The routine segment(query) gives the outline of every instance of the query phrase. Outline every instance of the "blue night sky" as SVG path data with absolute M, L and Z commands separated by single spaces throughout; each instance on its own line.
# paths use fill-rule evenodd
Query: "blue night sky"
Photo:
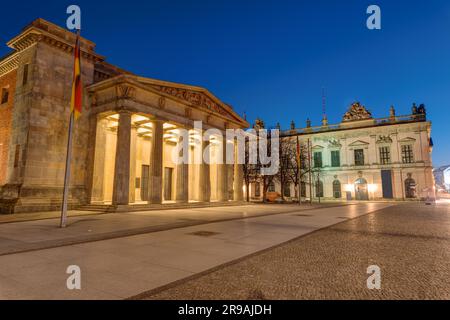
M 213 0 L 89 1 L 50 1 L 34 2 L 22 0 L 3 2 L 0 39 L 3 44 L 38 16 L 65 27 L 66 7 L 70 4 L 78 4 L 82 10 L 82 35 L 97 43 L 97 51 L 106 56 L 109 62 L 141 75 L 158 79 L 204 86 L 224 101 L 232 105 L 239 114 L 246 113 L 250 123 L 260 116 L 270 127 L 278 121 L 287 129 L 292 119 L 301 127 L 305 126 L 306 117 L 310 117 L 314 125 L 319 125 L 322 112 L 322 87 L 326 88 L 328 117 L 331 123 L 338 123 L 351 102 L 360 101 L 377 117 L 389 116 L 389 105 L 395 105 L 398 115 L 410 113 L 412 102 L 427 104 L 428 117 L 433 121 L 432 134 L 435 145 L 433 159 L 436 166 L 450 163 L 450 149 L 447 144 L 449 119 L 450 83 L 450 0 L 410 1 L 364 1 L 360 0 L 332 1 Z M 371 4 L 380 5 L 382 13 L 382 30 L 371 31 L 366 28 L 366 8 Z M 2 45 L 0 55 L 7 54 L 8 48 Z

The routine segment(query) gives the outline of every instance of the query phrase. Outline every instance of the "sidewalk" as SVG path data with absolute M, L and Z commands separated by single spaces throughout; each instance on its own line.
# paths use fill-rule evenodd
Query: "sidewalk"
M 135 296 L 141 293 L 194 275 L 265 249 L 272 247 L 316 230 L 390 206 L 391 204 L 367 203 L 355 205 L 312 209 L 295 206 L 285 206 L 285 213 L 273 214 L 281 210 L 283 206 L 245 206 L 235 212 L 222 212 L 222 215 L 230 215 L 241 219 L 218 222 L 211 222 L 200 225 L 107 240 L 79 244 L 43 250 L 0 256 L 0 299 L 121 299 Z M 67 290 L 66 283 L 68 276 L 66 270 L 69 265 L 80 266 L 82 290 Z M 209 218 L 218 214 L 205 209 L 200 212 L 185 213 L 187 219 Z M 51 228 L 41 225 L 42 229 L 38 232 L 44 240 L 53 234 Z M 108 226 L 122 223 L 133 218 L 136 213 L 118 221 L 108 221 Z M 180 212 L 170 219 L 180 218 Z M 35 240 L 39 238 L 36 234 L 29 238 Z M 171 216 L 166 210 L 163 215 Z M 262 209 L 267 215 L 260 215 Z M 152 220 L 158 218 L 152 213 Z
M 293 204 L 275 205 L 260 205 L 252 204 L 243 206 L 207 207 L 206 208 L 166 210 L 123 213 L 99 214 L 90 214 L 79 215 L 80 212 L 70 212 L 67 228 L 63 229 L 59 228 L 59 218 L 50 218 L 43 220 L 35 220 L 23 222 L 0 224 L 0 255 L 61 246 L 92 241 L 96 241 L 165 230 L 202 224 L 214 221 L 220 221 L 275 214 L 324 207 L 317 205 L 308 205 L 300 206 Z

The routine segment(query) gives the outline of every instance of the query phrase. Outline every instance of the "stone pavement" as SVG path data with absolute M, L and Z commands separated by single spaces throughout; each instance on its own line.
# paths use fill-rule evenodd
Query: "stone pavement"
M 140 297 L 150 299 L 446 299 L 450 299 L 450 205 L 426 206 L 422 204 L 408 204 L 395 206 L 323 229 L 238 262 L 200 276 L 169 286 L 164 290 L 155 290 Z M 367 289 L 367 269 L 368 265 L 378 265 L 381 269 L 381 290 L 371 290 Z
M 37 220 L 15 223 L 0 224 L 0 255 L 56 247 L 60 246 L 114 238 L 159 231 L 202 224 L 214 221 L 220 221 L 238 219 L 256 216 L 275 214 L 310 209 L 309 205 L 300 206 L 293 204 L 251 205 L 231 206 L 146 211 L 123 213 L 99 214 L 81 215 L 76 211 L 71 213 L 68 220 L 68 227 L 64 229 L 59 228 L 59 218 Z M 313 205 L 312 208 L 320 208 L 326 206 L 332 206 L 334 204 L 322 205 Z M 345 205 L 341 203 L 334 206 Z
M 282 243 L 315 230 L 335 224 L 343 219 L 353 218 L 393 205 L 381 203 L 366 203 L 356 205 L 311 209 L 288 206 L 271 205 L 242 207 L 228 214 L 242 217 L 241 219 L 207 223 L 199 225 L 112 239 L 0 256 L 0 299 L 119 299 L 134 296 L 141 293 L 196 274 Z M 82 290 L 68 290 L 66 286 L 67 275 L 66 270 L 69 265 L 78 265 L 81 269 Z M 197 212 L 178 214 L 165 211 L 164 215 L 172 215 L 172 219 L 205 219 L 220 214 L 215 207 L 211 213 L 207 209 Z M 54 237 L 54 230 L 48 227 L 48 220 L 42 222 L 42 228 L 39 232 L 34 229 L 34 238 L 41 234 L 43 238 Z M 22 232 L 26 236 L 27 228 L 16 228 L 9 236 Z M 261 212 L 280 212 L 284 207 L 285 213 L 260 216 Z M 112 224 L 124 224 L 127 220 L 122 219 L 117 221 L 112 219 Z M 132 221 L 136 213 L 127 218 Z M 4 232 L 9 230 L 5 228 L 0 231 Z M 14 224 L 9 224 L 0 227 L 10 226 Z

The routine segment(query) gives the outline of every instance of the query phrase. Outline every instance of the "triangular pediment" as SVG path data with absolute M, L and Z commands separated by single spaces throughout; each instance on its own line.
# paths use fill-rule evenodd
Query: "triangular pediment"
M 361 140 L 358 140 L 350 144 L 348 145 L 350 146 L 363 146 L 368 145 L 370 144 L 366 142 Z
M 413 142 L 417 140 L 411 137 L 407 137 L 399 140 L 397 141 L 399 142 Z
M 236 114 L 232 109 L 232 107 L 224 103 L 207 90 L 204 88 L 186 85 L 175 83 L 143 78 L 139 78 L 139 81 L 146 85 L 148 87 L 167 96 L 169 96 L 191 105 L 214 113 L 233 120 L 245 123 L 246 121 Z

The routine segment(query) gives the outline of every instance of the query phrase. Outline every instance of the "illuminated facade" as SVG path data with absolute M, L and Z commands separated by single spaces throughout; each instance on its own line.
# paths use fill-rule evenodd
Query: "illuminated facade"
M 426 118 L 426 111 L 424 106 L 413 106 L 411 114 L 404 116 L 395 116 L 395 108 L 391 107 L 389 118 L 374 119 L 369 111 L 363 106 L 358 103 L 353 103 L 340 124 L 329 125 L 325 117 L 321 126 L 311 127 L 309 121 L 306 128 L 286 130 L 282 132 L 283 139 L 294 139 L 298 137 L 301 145 L 306 146 L 310 143 L 310 149 L 312 172 L 312 182 L 311 187 L 313 199 L 321 198 L 331 200 L 414 200 L 423 199 L 429 196 L 434 196 L 434 183 L 431 153 L 432 151 L 431 124 Z M 284 189 L 284 196 L 293 198 L 298 197 L 293 183 L 289 183 Z M 308 174 L 305 176 L 306 184 L 302 186 L 302 196 L 309 199 L 310 193 Z M 271 188 L 281 193 L 281 185 L 276 181 Z
M 85 87 L 82 116 L 75 122 L 69 204 L 71 208 L 83 205 L 109 205 L 111 210 L 132 205 L 163 205 L 169 203 L 179 203 L 242 200 L 242 175 L 238 166 L 215 164 L 175 164 L 170 156 L 179 141 L 178 128 L 189 130 L 191 143 L 199 139 L 192 130 L 195 121 L 201 121 L 205 130 L 214 128 L 221 132 L 228 128 L 235 129 L 248 127 L 248 123 L 234 112 L 231 106 L 224 103 L 204 88 L 162 81 L 138 76 L 107 63 L 104 57 L 95 52 L 95 44 L 87 39 L 81 38 L 82 60 L 82 80 Z M 0 213 L 60 210 L 64 175 L 71 89 L 72 85 L 74 34 L 42 19 L 37 19 L 6 44 L 14 51 L 0 61 L 0 84 L 2 103 L 0 107 Z M 212 139 L 201 143 L 202 151 L 210 145 L 211 158 L 218 157 L 217 147 Z

